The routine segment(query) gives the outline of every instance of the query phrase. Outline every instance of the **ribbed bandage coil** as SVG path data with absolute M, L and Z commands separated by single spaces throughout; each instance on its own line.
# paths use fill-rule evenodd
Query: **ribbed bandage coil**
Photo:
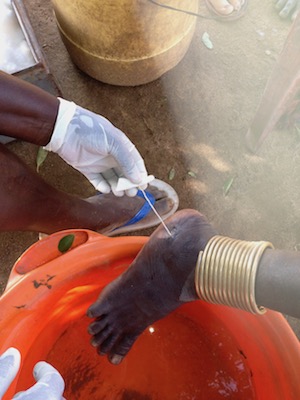
M 273 248 L 272 243 L 263 241 L 252 242 L 237 240 L 222 236 L 214 236 L 208 243 L 203 251 L 200 252 L 197 262 L 195 274 L 195 284 L 197 293 L 199 298 L 211 303 L 227 305 L 233 307 L 245 310 L 255 314 L 263 314 L 266 310 L 256 304 L 255 293 L 255 284 L 257 269 L 262 255 L 266 248 Z

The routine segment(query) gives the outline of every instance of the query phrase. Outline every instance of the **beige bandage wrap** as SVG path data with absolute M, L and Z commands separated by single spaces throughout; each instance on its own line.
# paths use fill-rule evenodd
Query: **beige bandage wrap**
M 256 242 L 237 240 L 222 236 L 214 236 L 207 244 L 204 250 L 199 253 L 195 273 L 195 286 L 199 298 L 210 303 L 221 304 L 245 310 L 255 314 L 263 314 L 266 309 L 257 305 L 255 297 L 255 284 L 257 269 L 261 258 L 266 248 L 273 248 L 273 245 L 269 242 L 262 241 Z

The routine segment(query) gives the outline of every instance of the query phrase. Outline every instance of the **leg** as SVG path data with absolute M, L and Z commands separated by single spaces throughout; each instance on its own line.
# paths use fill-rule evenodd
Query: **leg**
M 118 198 L 111 194 L 100 196 L 95 196 L 86 200 L 71 196 L 55 189 L 44 181 L 38 174 L 33 171 L 3 145 L 0 143 L 0 185 L 2 189 L 0 193 L 0 202 L 1 206 L 0 213 L 1 231 L 10 231 L 17 230 L 22 231 L 29 230 L 46 233 L 52 233 L 59 230 L 71 228 L 84 228 L 98 231 L 104 233 L 130 220 L 142 206 L 144 200 L 138 197 L 130 198 L 126 196 Z M 170 201 L 164 193 L 152 188 L 152 193 L 157 200 L 155 207 L 161 215 L 170 209 Z M 147 218 L 157 220 L 152 212 Z
M 300 89 L 300 15 L 299 13 L 286 40 L 285 44 L 269 80 L 268 81 L 262 97 L 261 102 L 249 129 L 247 133 L 246 139 L 248 147 L 253 151 L 257 150 L 267 136 L 274 128 L 281 117 L 287 110 L 287 109 L 293 102 Z
M 182 304 L 187 301 L 195 300 L 197 296 L 194 287 L 194 272 L 199 251 L 203 249 L 210 238 L 216 234 L 214 230 L 200 213 L 192 210 L 185 210 L 177 213 L 168 220 L 168 227 L 172 233 L 172 237 L 168 236 L 164 229 L 160 226 L 152 235 L 149 240 L 128 270 L 103 290 L 98 300 L 89 308 L 88 315 L 92 317 L 97 317 L 96 321 L 90 325 L 89 331 L 93 336 L 92 344 L 99 349 L 99 354 L 108 354 L 112 363 L 118 364 L 131 348 L 134 342 L 147 326 L 157 320 L 162 318 Z
M 202 214 L 192 210 L 183 210 L 173 215 L 167 222 L 168 227 L 172 233 L 172 237 L 168 236 L 162 227 L 157 228 L 129 268 L 114 281 L 105 287 L 98 299 L 88 310 L 88 316 L 97 319 L 89 325 L 89 333 L 93 335 L 92 344 L 101 355 L 108 355 L 110 361 L 114 364 L 119 364 L 129 351 L 140 334 L 152 323 L 166 316 L 184 303 L 198 299 L 195 287 L 195 268 L 199 251 L 204 249 L 210 238 L 217 234 Z M 259 263 L 258 270 L 255 280 L 255 296 L 257 304 L 299 318 L 300 314 L 299 306 L 300 298 L 300 257 L 298 252 L 289 252 L 280 250 L 266 249 Z

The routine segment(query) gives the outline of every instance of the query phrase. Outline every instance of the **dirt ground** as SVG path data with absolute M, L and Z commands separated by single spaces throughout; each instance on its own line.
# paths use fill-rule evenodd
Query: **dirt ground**
M 78 70 L 71 61 L 57 30 L 50 1 L 42 0 L 25 0 L 26 5 L 35 32 L 46 57 L 52 73 L 64 97 L 105 116 L 128 135 L 143 155 L 149 172 L 172 185 L 179 194 L 181 208 L 192 208 L 201 211 L 222 234 L 240 239 L 272 241 L 275 247 L 297 251 L 300 247 L 300 190 L 299 135 L 294 131 L 273 131 L 255 156 L 245 147 L 245 135 L 258 106 L 263 91 L 291 25 L 289 21 L 280 20 L 274 9 L 273 1 L 250 0 L 248 11 L 244 17 L 234 22 L 223 22 L 199 18 L 195 35 L 186 56 L 176 67 L 154 82 L 138 87 L 117 87 L 104 84 L 93 79 Z M 50 154 L 41 169 L 40 174 L 51 184 L 74 195 L 85 197 L 94 193 L 93 189 L 83 177 L 69 167 L 56 155 Z M 24 250 L 38 238 L 36 233 L 1 233 L 0 248 L 0 283 L 3 291 L 11 267 Z M 37 146 L 18 142 L 8 146 L 35 169 Z M 202 44 L 201 36 L 207 31 L 214 46 L 211 50 Z M 296 333 L 299 325 L 296 319 L 289 319 Z M 136 234 L 150 235 L 150 230 Z M 233 179 L 230 189 L 227 183 Z

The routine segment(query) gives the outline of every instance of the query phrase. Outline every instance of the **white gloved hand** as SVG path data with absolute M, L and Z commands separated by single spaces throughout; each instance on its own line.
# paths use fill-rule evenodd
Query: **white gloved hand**
M 13 399 L 24 400 L 64 400 L 63 394 L 65 386 L 63 378 L 55 368 L 49 364 L 43 361 L 39 361 L 35 366 L 33 372 L 34 377 L 37 383 L 27 390 L 20 392 L 13 397 Z
M 2 398 L 12 382 L 17 374 L 20 366 L 21 358 L 20 352 L 14 348 L 10 348 L 4 352 L 0 357 L 0 400 Z
M 46 150 L 55 152 L 70 165 L 81 172 L 92 184 L 97 190 L 103 193 L 108 193 L 112 190 L 114 194 L 119 196 L 125 194 L 115 190 L 116 184 L 120 176 L 124 176 L 135 184 L 143 184 L 147 176 L 147 172 L 142 157 L 133 144 L 124 133 L 113 125 L 105 118 L 88 110 L 78 106 L 75 103 L 59 98 L 60 104 L 57 118 L 52 137 L 49 143 L 44 147 Z M 125 193 L 134 196 L 138 189 L 131 189 Z
M 64 384 L 64 380 L 56 369 L 46 362 L 41 361 L 36 364 L 33 371 L 34 378 L 38 382 L 27 390 L 20 392 L 13 397 L 13 399 L 24 400 L 63 400 Z M 1 399 L 17 374 L 20 366 L 21 358 L 19 351 L 14 348 L 9 348 L 0 358 L 0 399 Z

